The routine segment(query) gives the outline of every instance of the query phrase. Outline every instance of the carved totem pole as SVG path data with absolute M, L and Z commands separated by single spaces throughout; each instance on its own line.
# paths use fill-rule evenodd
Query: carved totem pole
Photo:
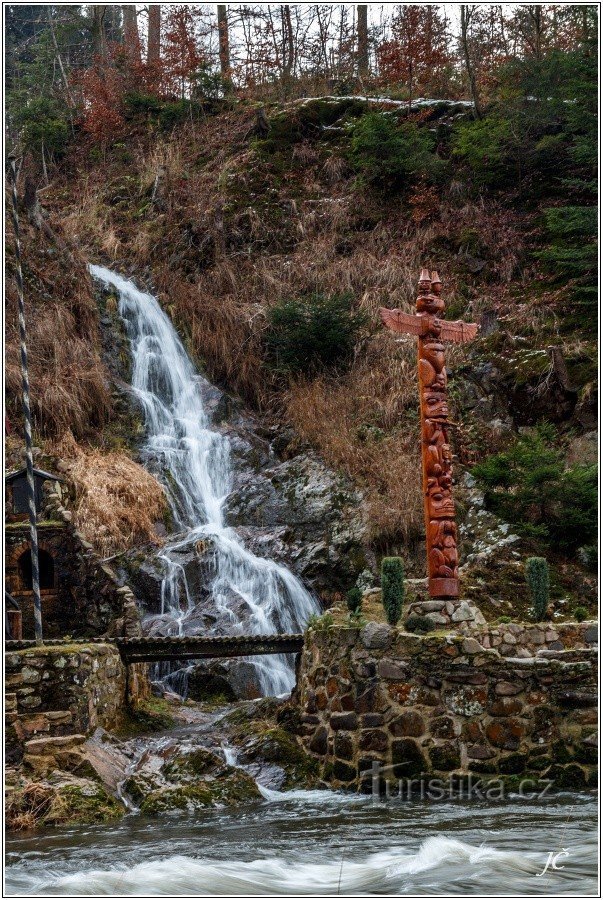
M 437 273 L 422 269 L 419 280 L 419 292 L 416 305 L 417 313 L 413 315 L 401 311 L 381 308 L 379 312 L 384 325 L 397 333 L 418 335 L 418 358 L 424 502 L 429 593 L 431 597 L 457 597 L 459 592 L 458 569 L 457 534 L 452 488 L 451 451 L 448 438 L 447 378 L 445 364 L 444 341 L 448 340 L 458 343 L 468 342 L 477 335 L 478 325 L 460 321 L 448 322 L 438 317 L 443 315 L 446 303 L 440 298 L 441 282 Z

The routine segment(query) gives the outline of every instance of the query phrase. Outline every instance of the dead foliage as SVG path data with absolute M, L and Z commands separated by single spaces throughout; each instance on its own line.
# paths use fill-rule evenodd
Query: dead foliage
M 31 781 L 23 790 L 16 789 L 8 793 L 5 808 L 5 823 L 8 830 L 22 831 L 31 830 L 38 826 L 43 818 L 47 815 L 56 796 L 56 792 L 51 786 Z
M 511 287 L 521 269 L 521 223 L 507 209 L 467 199 L 467 191 L 452 188 L 438 197 L 433 190 L 420 184 L 407 207 L 382 202 L 357 188 L 343 150 L 309 138 L 297 145 L 288 162 L 269 156 L 251 142 L 254 111 L 243 109 L 189 124 L 160 142 L 139 132 L 131 142 L 133 157 L 127 168 L 116 158 L 94 172 L 83 158 L 78 177 L 82 186 L 77 202 L 67 205 L 56 195 L 66 217 L 65 230 L 88 247 L 92 258 L 119 258 L 139 272 L 149 272 L 149 281 L 183 337 L 192 355 L 211 378 L 228 386 L 264 413 L 292 422 L 301 438 L 311 442 L 330 464 L 346 471 L 364 491 L 369 502 L 374 532 L 387 540 L 396 536 L 410 539 L 422 528 L 415 343 L 382 333 L 376 309 L 382 305 L 413 310 L 418 271 L 424 265 L 440 269 L 453 316 L 473 317 L 512 306 Z M 357 347 L 351 370 L 334 382 L 325 376 L 291 385 L 275 376 L 267 364 L 263 340 L 267 310 L 277 301 L 314 292 L 325 294 L 350 292 L 372 324 Z M 453 368 L 463 363 L 469 350 L 451 347 L 447 362 Z M 159 167 L 163 178 L 160 205 L 149 201 Z
M 39 436 L 55 438 L 68 428 L 79 438 L 102 427 L 108 418 L 111 401 L 106 372 L 99 351 L 99 318 L 90 283 L 83 260 L 57 247 L 35 228 L 27 226 L 22 222 L 22 256 L 31 405 L 34 427 Z M 7 247 L 5 319 L 6 350 L 5 367 L 8 415 L 12 425 L 19 427 L 22 420 L 21 395 L 20 340 L 18 322 L 18 298 L 15 279 L 16 267 L 11 231 L 9 225 Z
M 167 502 L 163 488 L 151 474 L 122 451 L 103 452 L 95 448 L 79 446 L 69 432 L 52 448 L 54 452 L 66 460 L 69 476 L 75 487 L 76 499 L 74 513 L 74 522 L 78 529 L 103 557 L 129 548 L 136 544 L 150 542 L 159 545 L 161 541 L 154 526 L 165 514 Z

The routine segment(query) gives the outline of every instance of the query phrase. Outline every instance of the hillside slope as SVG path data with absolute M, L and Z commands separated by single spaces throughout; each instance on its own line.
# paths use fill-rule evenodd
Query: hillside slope
M 352 477 L 369 503 L 373 547 L 379 552 L 401 552 L 413 574 L 421 575 L 422 506 L 419 485 L 418 422 L 414 340 L 396 340 L 380 328 L 376 310 L 381 304 L 412 310 L 419 268 L 426 264 L 441 271 L 449 317 L 480 322 L 481 334 L 471 346 L 448 350 L 457 470 L 529 446 L 537 459 L 552 453 L 561 480 L 568 465 L 582 469 L 592 461 L 590 435 L 596 423 L 596 353 L 594 313 L 575 304 L 576 283 L 548 273 L 537 253 L 547 246 L 542 210 L 561 200 L 544 191 L 522 201 L 520 184 L 501 190 L 479 184 L 464 158 L 455 154 L 451 135 L 470 114 L 441 103 L 413 117 L 411 144 L 391 146 L 391 130 L 381 135 L 381 121 L 394 122 L 397 133 L 407 128 L 402 117 L 357 99 L 331 98 L 268 108 L 269 131 L 258 133 L 254 108 L 244 104 L 163 130 L 151 109 L 131 108 L 125 135 L 100 155 L 83 137 L 73 148 L 43 196 L 52 219 L 86 258 L 112 266 L 153 288 L 178 327 L 193 358 L 214 381 L 236 393 L 262 414 L 278 436 L 282 454 L 309 442 L 331 466 Z M 343 294 L 356 321 L 352 352 L 333 365 L 284 366 L 274 352 L 275 313 L 293 300 L 308 305 Z M 535 512 L 533 532 L 523 534 L 522 553 L 543 552 L 559 566 L 560 596 L 589 599 L 590 578 L 576 575 L 588 554 L 548 539 Z M 480 481 L 492 508 L 498 506 L 496 482 L 485 472 Z M 579 523 L 579 544 L 590 544 L 589 530 Z M 499 583 L 488 588 L 505 593 Z

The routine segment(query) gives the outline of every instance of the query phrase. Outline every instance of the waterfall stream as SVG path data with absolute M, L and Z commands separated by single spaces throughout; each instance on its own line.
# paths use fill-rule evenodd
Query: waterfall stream
M 161 591 L 162 612 L 166 623 L 164 633 L 177 635 L 199 632 L 199 621 L 189 622 L 196 603 L 184 568 L 172 555 L 203 542 L 211 548 L 209 590 L 218 626 L 232 634 L 265 634 L 301 632 L 310 615 L 318 610 L 317 602 L 294 575 L 284 566 L 256 556 L 246 549 L 235 530 L 224 524 L 223 505 L 233 485 L 229 438 L 211 426 L 200 391 L 201 376 L 197 374 L 171 322 L 154 297 L 137 289 L 134 284 L 108 269 L 94 265 L 89 268 L 93 278 L 118 291 L 120 315 L 124 321 L 132 356 L 132 388 L 142 407 L 146 432 L 142 459 L 160 473 L 179 535 L 157 552 L 164 569 Z M 257 688 L 262 695 L 279 695 L 290 692 L 294 685 L 293 659 L 286 656 L 250 657 Z

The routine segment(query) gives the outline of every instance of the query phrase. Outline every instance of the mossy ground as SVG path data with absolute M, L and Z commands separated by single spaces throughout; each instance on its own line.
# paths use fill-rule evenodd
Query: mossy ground
M 162 698 L 153 697 L 141 702 L 134 707 L 125 710 L 120 723 L 115 732 L 118 737 L 126 739 L 172 728 L 176 726 L 177 720 L 174 714 L 174 706 Z

